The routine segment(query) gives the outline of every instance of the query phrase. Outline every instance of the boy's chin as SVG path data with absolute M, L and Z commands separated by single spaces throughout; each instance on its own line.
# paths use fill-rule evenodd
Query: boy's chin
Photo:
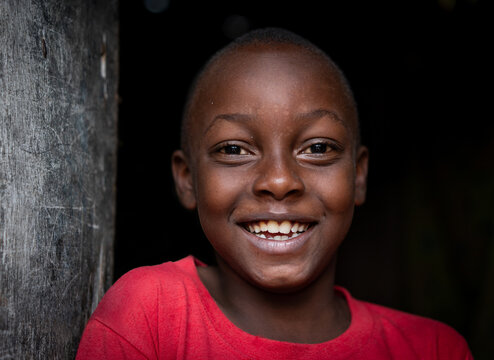
M 283 295 L 293 294 L 301 291 L 309 285 L 310 285 L 310 281 L 309 283 L 289 284 L 283 283 L 285 284 L 272 284 L 274 283 L 266 284 L 252 284 L 261 290 L 269 293 Z
M 312 271 L 306 272 L 293 269 L 271 269 L 271 271 L 266 271 L 263 273 L 254 275 L 244 279 L 248 281 L 250 284 L 263 291 L 275 294 L 287 294 L 296 293 L 310 286 L 319 276 Z

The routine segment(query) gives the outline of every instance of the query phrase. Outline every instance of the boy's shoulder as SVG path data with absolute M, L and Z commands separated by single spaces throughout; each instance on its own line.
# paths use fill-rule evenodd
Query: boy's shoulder
M 195 287 L 197 275 L 196 265 L 202 264 L 191 255 L 181 260 L 174 262 L 167 262 L 159 265 L 139 267 L 128 272 L 118 279 L 105 294 L 92 315 L 88 325 L 89 330 L 86 336 L 86 350 L 94 344 L 100 344 L 102 337 L 108 341 L 104 351 L 119 351 L 120 347 L 129 347 L 136 350 L 147 358 L 153 357 L 160 332 L 171 334 L 179 332 L 187 302 L 187 291 Z M 173 337 L 167 340 L 167 346 L 177 346 Z
M 129 288 L 133 289 L 138 288 L 142 291 L 155 291 L 157 286 L 164 283 L 168 287 L 174 287 L 179 286 L 185 281 L 192 280 L 196 271 L 196 265 L 203 264 L 193 256 L 190 255 L 177 261 L 169 261 L 157 265 L 143 266 L 135 268 L 122 275 L 108 291 L 114 292 Z
M 157 265 L 140 267 L 133 269 L 126 273 L 115 282 L 105 294 L 91 317 L 100 321 L 108 325 L 112 324 L 118 327 L 118 324 L 113 324 L 119 319 L 124 319 L 135 318 L 141 311 L 146 318 L 150 314 L 156 313 L 158 305 L 163 306 L 163 298 L 167 299 L 166 303 L 171 304 L 178 304 L 177 300 L 185 296 L 185 288 L 189 285 L 195 283 L 196 264 L 202 264 L 192 256 L 189 256 L 180 260 L 167 262 Z
M 451 326 L 434 319 L 414 314 L 404 311 L 373 303 L 364 301 L 360 302 L 369 309 L 368 310 L 384 329 L 399 329 L 403 332 L 412 335 L 416 334 L 420 336 L 438 334 L 444 334 L 450 336 L 460 336 Z
M 466 341 L 454 328 L 442 322 L 426 317 L 414 314 L 369 302 L 353 299 L 357 304 L 353 306 L 360 306 L 367 313 L 368 317 L 372 318 L 374 330 L 374 339 L 379 339 L 384 342 L 391 349 L 400 349 L 409 348 L 411 352 L 421 356 L 428 354 L 433 358 L 448 359 L 470 359 L 471 354 Z

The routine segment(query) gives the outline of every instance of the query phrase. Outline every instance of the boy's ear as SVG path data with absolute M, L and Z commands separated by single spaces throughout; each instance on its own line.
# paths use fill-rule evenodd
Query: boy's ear
M 196 205 L 196 199 L 193 182 L 192 175 L 190 170 L 189 161 L 185 153 L 181 150 L 176 150 L 172 155 L 172 171 L 174 179 L 176 192 L 180 201 L 185 208 L 191 210 L 195 209 Z
M 367 178 L 368 168 L 369 152 L 366 146 L 359 146 L 356 153 L 356 161 L 355 184 L 355 205 L 361 205 L 365 202 L 367 186 Z

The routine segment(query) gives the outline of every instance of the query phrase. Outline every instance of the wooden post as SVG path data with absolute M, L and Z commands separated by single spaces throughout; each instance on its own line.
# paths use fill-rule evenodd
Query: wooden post
M 88 318 L 112 280 L 115 200 L 118 51 L 118 16 L 117 1 L 41 0 L 1 0 L 0 5 L 0 359 L 69 359 L 74 357 L 82 331 Z

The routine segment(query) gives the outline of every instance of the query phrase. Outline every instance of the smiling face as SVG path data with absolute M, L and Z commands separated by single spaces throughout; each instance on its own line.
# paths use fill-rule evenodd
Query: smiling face
M 356 112 L 336 71 L 322 58 L 293 45 L 257 45 L 245 46 L 223 56 L 209 69 L 200 83 L 192 102 L 189 151 L 188 157 L 181 151 L 174 152 L 173 171 L 179 196 L 187 208 L 197 208 L 202 227 L 220 259 L 219 263 L 229 267 L 246 281 L 260 288 L 272 291 L 294 291 L 309 285 L 329 266 L 352 221 L 354 205 L 364 202 L 367 165 L 367 150 L 356 144 Z

